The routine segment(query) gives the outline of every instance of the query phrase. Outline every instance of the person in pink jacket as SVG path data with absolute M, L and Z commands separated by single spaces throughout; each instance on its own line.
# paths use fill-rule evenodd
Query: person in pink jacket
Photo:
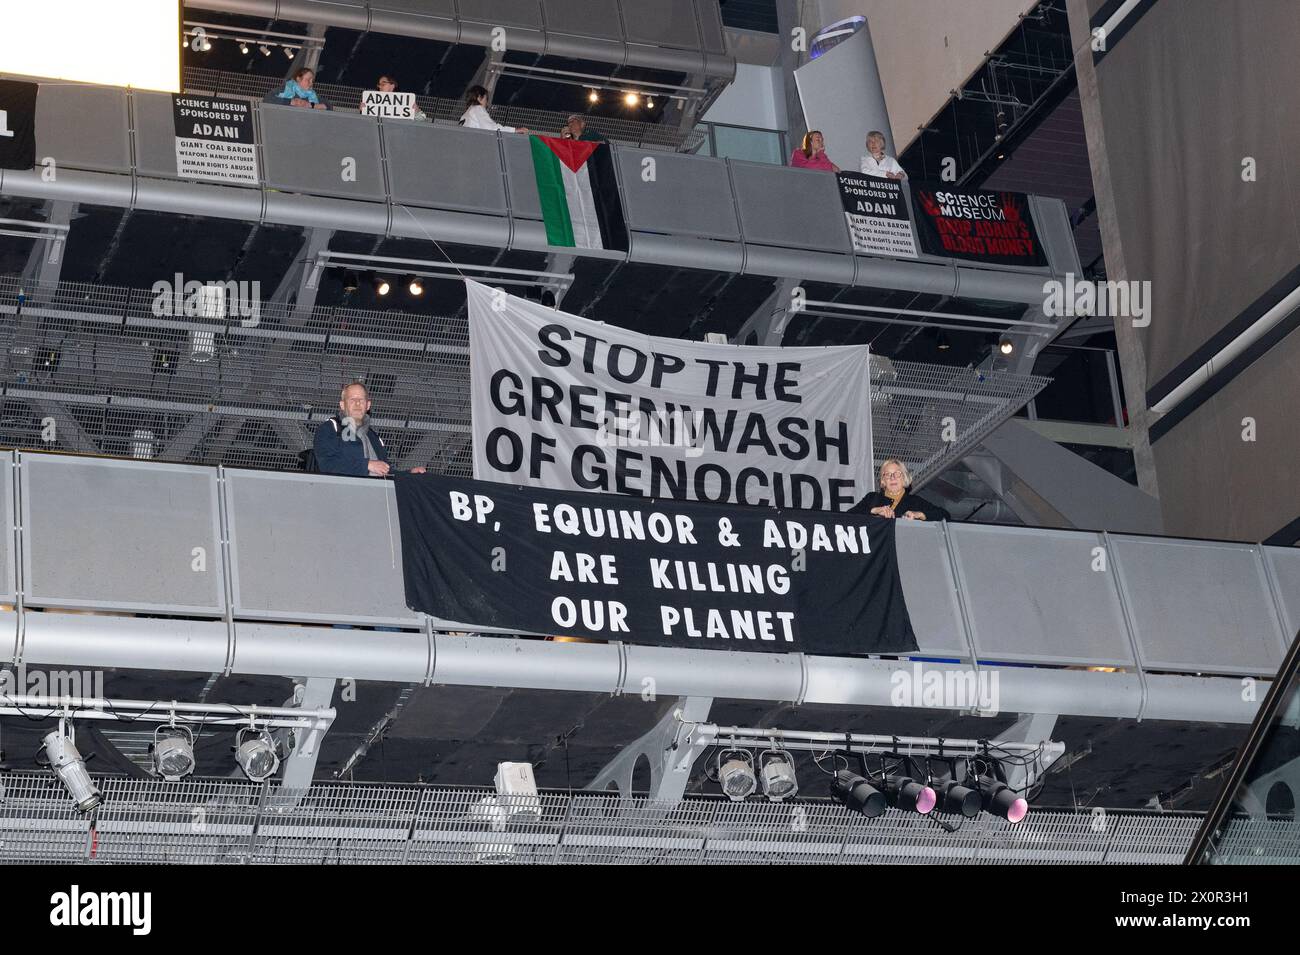
M 823 134 L 816 130 L 811 130 L 803 137 L 802 145 L 794 150 L 791 157 L 790 165 L 795 167 L 836 172 L 840 171 L 838 166 L 831 162 L 826 154 Z

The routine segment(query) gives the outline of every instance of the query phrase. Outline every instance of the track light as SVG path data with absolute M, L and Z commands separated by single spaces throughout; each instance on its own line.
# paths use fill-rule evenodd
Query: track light
M 936 809 L 941 812 L 961 815 L 967 818 L 975 818 L 982 809 L 982 799 L 979 793 L 960 784 L 954 780 L 935 786 L 937 800 Z
M 282 49 L 286 58 L 292 60 L 297 52 L 296 48 L 287 46 Z
M 975 780 L 975 787 L 981 798 L 984 811 L 1013 823 L 1017 823 L 1023 820 L 1027 814 L 1029 806 L 1026 800 L 1004 783 L 991 777 L 983 776 Z
M 717 756 L 718 780 L 724 793 L 733 801 L 741 801 L 753 794 L 757 787 L 757 782 L 754 771 L 752 754 L 746 750 L 723 750 Z
M 951 346 L 949 338 L 945 330 L 940 329 L 937 335 L 936 342 L 937 349 L 941 351 L 945 351 L 949 350 Z
M 781 750 L 767 750 L 759 755 L 760 777 L 763 793 L 768 799 L 775 802 L 795 796 L 798 791 L 798 782 L 793 762 L 789 754 Z
M 343 289 L 345 293 L 355 293 L 359 287 L 359 277 L 357 272 L 353 270 L 344 270 L 343 275 Z
M 652 97 L 648 97 L 646 101 L 646 108 L 651 110 L 654 109 L 654 102 Z
M 265 58 L 271 56 L 271 51 L 268 45 L 264 44 L 259 44 L 259 49 Z
M 188 727 L 181 725 L 172 724 L 165 726 L 159 726 L 155 731 L 153 744 L 151 748 L 151 757 L 154 773 L 165 780 L 174 782 L 193 772 L 195 767 L 195 759 L 193 751 L 193 737 Z
M 236 761 L 243 772 L 252 782 L 263 782 L 275 773 L 279 765 L 279 759 L 270 736 L 265 730 L 250 726 L 240 730 L 236 739 Z
M 638 94 L 634 92 L 629 92 L 625 94 L 624 99 L 625 104 L 630 107 L 635 107 L 640 103 L 640 98 Z
M 869 818 L 877 817 L 884 813 L 887 804 L 887 797 L 873 786 L 863 777 L 847 770 L 838 770 L 831 784 L 831 795 L 851 811 L 859 813 Z
M 923 815 L 932 811 L 936 803 L 936 794 L 933 789 L 908 777 L 890 774 L 885 778 L 885 793 L 888 804 L 894 808 L 909 812 L 914 811 Z
M 407 280 L 407 289 L 410 295 L 418 297 L 423 294 L 424 288 L 422 280 L 416 276 L 409 276 Z
M 241 41 L 239 44 L 239 49 L 242 54 L 247 55 L 250 50 L 249 43 Z
M 1014 350 L 1014 344 L 1012 340 L 1006 336 L 999 340 L 998 349 L 1002 355 L 1007 356 L 1011 355 Z
M 43 749 L 50 767 L 65 786 L 78 810 L 84 814 L 94 810 L 102 801 L 102 795 L 85 768 L 85 763 L 76 746 L 70 729 L 65 729 L 61 720 L 60 728 L 46 735 L 43 742 Z
M 391 290 L 391 284 L 389 280 L 381 276 L 375 276 L 373 279 L 373 285 L 375 293 L 379 297 L 387 296 Z
M 588 99 L 590 103 L 595 104 L 599 102 L 599 95 L 597 90 L 593 88 L 588 95 Z

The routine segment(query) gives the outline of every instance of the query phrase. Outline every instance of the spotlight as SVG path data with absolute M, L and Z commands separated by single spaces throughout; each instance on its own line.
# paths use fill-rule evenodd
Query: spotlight
M 776 802 L 795 796 L 798 791 L 798 783 L 792 759 L 786 752 L 779 750 L 767 750 L 760 754 L 759 759 L 760 770 L 759 775 L 761 781 L 763 793 L 769 800 Z
M 752 754 L 745 750 L 723 750 L 717 756 L 718 780 L 723 791 L 731 800 L 739 802 L 754 793 L 757 787 L 757 782 L 754 771 Z
M 1003 337 L 999 342 L 998 349 L 1002 355 L 1008 356 L 1012 354 L 1014 350 L 1014 343 L 1009 337 Z
M 869 818 L 879 817 L 884 811 L 887 805 L 887 797 L 873 786 L 863 777 L 846 770 L 841 770 L 836 773 L 831 785 L 831 795 L 851 811 L 860 813 Z
M 372 279 L 375 293 L 379 297 L 387 296 L 391 290 L 391 284 L 389 280 L 381 276 L 377 276 Z
M 165 780 L 174 782 L 194 771 L 195 761 L 193 750 L 193 737 L 188 727 L 180 725 L 172 724 L 165 726 L 159 726 L 155 731 L 151 757 L 154 773 Z
M 102 795 L 85 768 L 85 763 L 76 746 L 72 734 L 61 725 L 59 730 L 51 731 L 44 739 L 43 748 L 49 764 L 64 785 L 79 811 L 86 815 L 102 802 Z
M 271 55 L 271 51 L 268 45 L 264 44 L 259 44 L 259 49 L 263 56 L 268 57 Z
M 353 270 L 344 270 L 343 275 L 343 289 L 345 293 L 351 293 L 356 292 L 359 287 L 359 277 L 357 272 Z
M 624 99 L 625 104 L 630 107 L 635 107 L 640 103 L 640 98 L 638 94 L 634 92 L 629 92 L 625 94 Z
M 952 780 L 936 787 L 937 801 L 936 807 L 940 812 L 959 814 L 967 818 L 975 818 L 982 809 L 982 800 L 979 793 Z
M 190 44 L 190 48 L 196 52 L 208 52 L 211 48 L 211 44 L 202 30 L 196 29 L 193 34 L 193 38 Z
M 945 330 L 940 329 L 937 335 L 936 342 L 937 349 L 941 351 L 945 351 L 949 350 L 951 346 L 949 338 Z
M 1021 822 L 1028 813 L 1028 802 L 1018 795 L 1004 783 L 990 777 L 982 776 L 975 780 L 975 788 L 979 793 L 984 811 L 1013 823 Z
M 286 46 L 282 49 L 286 58 L 292 60 L 297 52 L 296 48 Z
M 250 51 L 249 43 L 240 41 L 239 45 L 239 49 L 242 54 L 247 55 Z
M 934 790 L 924 784 L 918 783 L 909 777 L 894 775 L 888 775 L 885 780 L 885 793 L 888 804 L 894 808 L 906 811 L 914 811 L 923 815 L 927 814 L 934 808 L 937 798 Z
M 651 110 L 654 109 L 654 102 L 652 97 L 648 97 L 646 101 L 646 108 Z
M 594 104 L 599 102 L 599 95 L 597 90 L 593 88 L 588 95 L 588 99 L 590 103 Z
M 411 276 L 407 280 L 407 289 L 410 295 L 418 297 L 423 294 L 424 288 L 422 281 L 419 277 Z
M 240 730 L 236 739 L 236 760 L 240 768 L 251 781 L 263 782 L 276 772 L 279 765 L 279 758 L 269 734 L 265 730 L 250 726 Z

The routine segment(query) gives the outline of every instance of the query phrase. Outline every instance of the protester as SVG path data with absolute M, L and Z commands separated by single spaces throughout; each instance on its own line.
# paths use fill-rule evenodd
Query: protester
M 607 142 L 606 136 L 596 130 L 587 128 L 585 117 L 579 114 L 572 114 L 568 116 L 565 128 L 559 134 L 563 138 L 589 142 Z
M 376 84 L 376 89 L 381 92 L 386 93 L 392 93 L 397 91 L 397 85 L 394 79 L 389 75 L 385 74 L 380 76 Z M 429 119 L 427 115 L 423 113 L 417 104 L 414 108 L 414 114 L 412 118 L 417 121 L 427 122 Z M 364 112 L 365 107 L 364 102 L 359 107 L 360 111 Z
M 884 462 L 880 471 L 880 491 L 872 491 L 850 509 L 849 513 L 867 513 L 886 518 L 900 518 L 912 520 L 949 520 L 950 516 L 947 511 L 910 492 L 912 478 L 904 463 L 892 457 Z
M 791 156 L 790 165 L 795 167 L 837 172 L 840 171 L 839 167 L 830 161 L 826 154 L 823 134 L 819 131 L 813 130 L 804 135 L 801 146 L 796 148 Z
M 467 108 L 458 122 L 464 127 L 509 132 L 528 133 L 528 129 L 521 127 L 514 127 L 502 125 L 493 120 L 487 110 L 488 92 L 485 88 L 479 85 L 473 85 L 466 93 Z
M 315 76 L 313 69 L 305 67 L 296 70 L 292 79 L 286 80 L 283 91 L 268 93 L 263 102 L 294 107 L 328 110 L 333 109 L 324 98 L 313 88 Z
M 385 477 L 391 473 L 387 446 L 376 429 L 372 428 L 370 416 L 371 402 L 365 384 L 353 382 L 342 387 L 338 413 L 321 424 L 315 435 L 314 448 L 317 466 L 321 473 L 339 475 Z M 411 474 L 425 473 L 425 467 L 412 468 Z
M 907 175 L 895 158 L 886 155 L 885 151 L 886 141 L 883 133 L 877 130 L 872 130 L 867 135 L 865 143 L 868 153 L 861 158 L 860 171 L 864 174 L 901 181 L 907 179 Z

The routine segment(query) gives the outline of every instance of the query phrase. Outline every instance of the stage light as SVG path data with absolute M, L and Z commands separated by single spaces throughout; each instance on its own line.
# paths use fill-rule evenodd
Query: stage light
M 278 769 L 279 759 L 269 733 L 251 726 L 240 729 L 236 739 L 236 760 L 240 768 L 251 781 L 262 782 L 269 778 Z
M 757 787 L 757 782 L 754 771 L 752 754 L 746 750 L 724 750 L 719 753 L 717 759 L 718 770 L 717 775 L 722 790 L 731 800 L 739 802 L 754 793 Z
M 999 341 L 998 349 L 1002 355 L 1007 356 L 1011 355 L 1014 351 L 1014 343 L 1010 338 L 1004 337 Z
M 411 276 L 407 280 L 407 289 L 410 295 L 418 297 L 423 294 L 424 288 L 422 281 L 419 277 Z
M 630 107 L 635 107 L 640 103 L 640 98 L 636 92 L 629 92 L 625 94 L 624 99 L 625 104 Z
M 382 297 L 388 295 L 391 290 L 391 284 L 389 280 L 380 276 L 376 276 L 373 280 L 373 286 L 376 295 Z
M 195 767 L 195 759 L 193 751 L 193 737 L 188 727 L 181 725 L 172 724 L 164 726 L 159 726 L 155 731 L 151 757 L 154 773 L 165 780 L 174 782 L 193 772 Z
M 851 811 L 860 813 L 869 818 L 879 817 L 887 808 L 887 799 L 884 793 L 880 792 L 863 777 L 847 770 L 841 770 L 836 773 L 831 785 L 831 795 Z
M 594 104 L 599 102 L 599 95 L 597 89 L 592 89 L 589 93 L 588 98 L 590 103 Z
M 343 275 L 343 289 L 345 293 L 351 293 L 356 292 L 359 287 L 359 277 L 357 272 L 353 270 L 344 270 Z
M 975 818 L 982 809 L 982 800 L 979 793 L 962 785 L 955 781 L 950 781 L 935 787 L 937 800 L 936 808 L 941 812 L 959 814 L 967 818 Z
M 264 57 L 269 57 L 271 53 L 270 47 L 264 44 L 259 44 L 259 49 Z
M 295 56 L 297 52 L 296 48 L 286 46 L 282 48 L 286 58 L 292 60 Z
M 77 748 L 71 733 L 63 728 L 61 720 L 61 729 L 49 732 L 44 739 L 43 748 L 50 767 L 65 786 L 78 810 L 84 814 L 94 810 L 102 801 L 102 795 L 86 770 L 84 761 Z
M 241 53 L 247 55 L 250 51 L 249 43 L 240 41 L 239 45 L 239 49 Z
M 1024 798 L 1019 796 L 1004 783 L 990 777 L 985 776 L 975 779 L 975 787 L 981 798 L 984 811 L 1013 823 L 1021 822 L 1028 813 L 1028 803 Z
M 646 105 L 647 109 L 654 109 L 654 102 L 652 98 L 648 97 L 646 101 Z
M 891 807 L 905 811 L 914 811 L 923 815 L 927 814 L 934 808 L 937 798 L 934 790 L 924 784 L 918 783 L 909 777 L 896 775 L 888 775 L 885 780 L 885 793 L 888 803 Z
M 775 802 L 795 796 L 798 791 L 798 782 L 793 762 L 789 754 L 780 750 L 767 750 L 760 754 L 759 761 L 760 768 L 759 775 L 764 795 L 770 800 Z

